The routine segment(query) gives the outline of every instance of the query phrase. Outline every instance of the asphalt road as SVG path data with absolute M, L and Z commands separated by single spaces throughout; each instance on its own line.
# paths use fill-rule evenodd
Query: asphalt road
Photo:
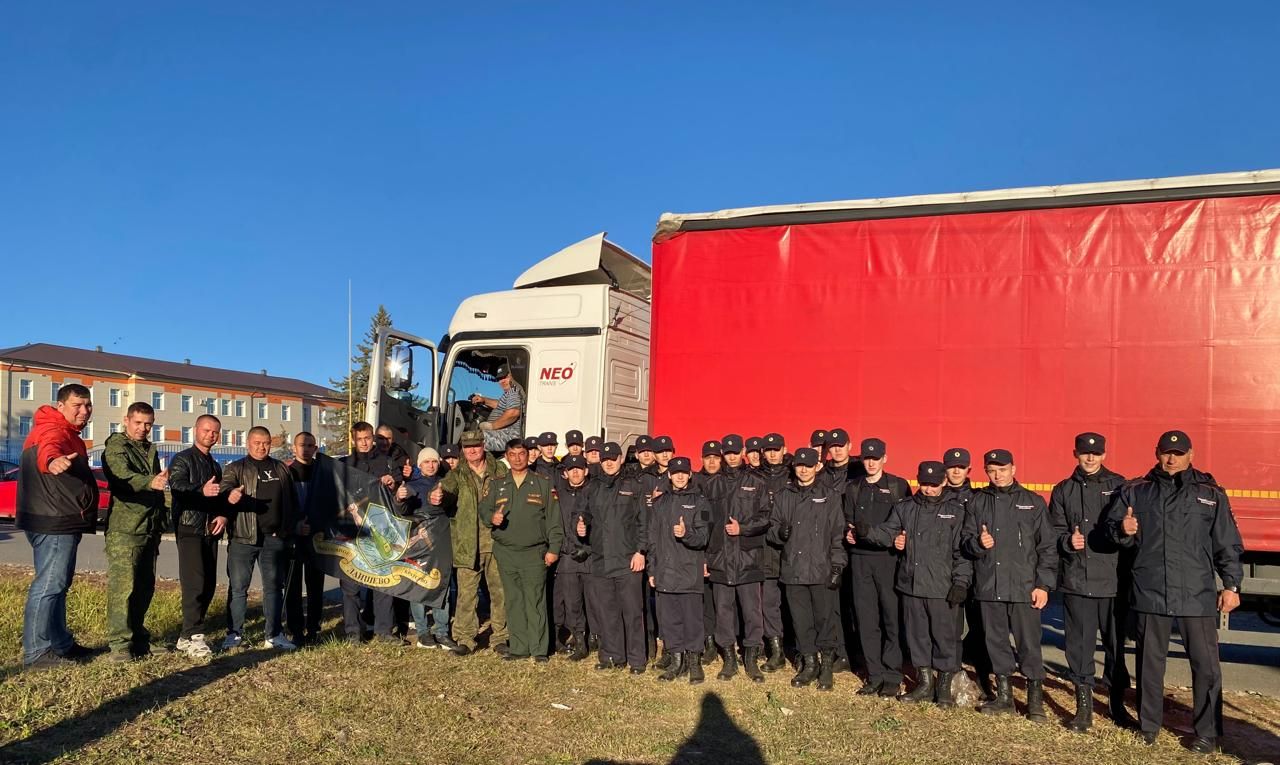
M 1280 698 L 1280 629 L 1267 625 L 1253 613 L 1241 613 L 1232 616 L 1230 630 L 1220 633 L 1222 666 L 1225 689 L 1256 692 Z M 1063 616 L 1060 601 L 1054 596 L 1042 617 L 1043 629 L 1044 660 L 1050 672 L 1063 673 L 1066 667 L 1062 635 Z M 6 522 L 0 524 L 0 564 L 32 565 L 30 548 L 23 535 Z M 77 569 L 84 571 L 106 571 L 104 537 L 100 534 L 84 537 L 78 552 Z M 1175 636 L 1175 643 L 1170 649 L 1166 685 L 1190 687 L 1191 679 L 1185 652 Z M 178 575 L 175 542 L 167 537 L 162 545 L 157 565 L 158 576 L 176 580 Z M 326 599 L 340 598 L 336 580 L 329 578 Z M 226 585 L 224 542 L 218 575 L 220 585 Z M 259 590 L 260 582 L 256 569 L 252 587 Z M 1134 662 L 1131 645 L 1128 661 L 1132 672 Z M 1099 675 L 1101 653 L 1099 649 Z

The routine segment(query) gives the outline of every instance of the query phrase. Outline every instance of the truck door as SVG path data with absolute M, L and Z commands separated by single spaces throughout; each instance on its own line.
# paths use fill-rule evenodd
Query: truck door
M 415 459 L 419 449 L 427 446 L 438 447 L 440 443 L 440 412 L 437 400 L 438 355 L 435 343 L 389 327 L 384 327 L 379 330 L 378 340 L 372 353 L 365 419 L 375 426 L 388 425 L 395 431 L 402 447 Z

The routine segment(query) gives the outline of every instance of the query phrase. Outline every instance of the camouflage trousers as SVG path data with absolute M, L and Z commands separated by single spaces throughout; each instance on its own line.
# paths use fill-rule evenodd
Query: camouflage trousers
M 129 535 L 108 532 L 105 536 L 105 548 L 108 565 L 107 604 L 108 641 L 112 651 L 130 650 L 141 655 L 149 651 L 150 634 L 143 623 L 155 591 L 156 565 L 160 540 L 160 535 Z

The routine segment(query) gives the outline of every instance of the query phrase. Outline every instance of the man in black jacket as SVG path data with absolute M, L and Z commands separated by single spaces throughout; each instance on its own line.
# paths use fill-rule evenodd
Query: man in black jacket
M 1123 477 L 1105 467 L 1106 439 L 1102 434 L 1087 432 L 1076 435 L 1073 453 L 1078 463 L 1071 475 L 1054 486 L 1049 503 L 1050 516 L 1058 539 L 1059 565 L 1058 589 L 1063 593 L 1065 653 L 1075 692 L 1076 712 L 1068 727 L 1080 733 L 1091 728 L 1095 666 L 1094 653 L 1100 631 L 1104 649 L 1104 675 L 1108 681 L 1109 705 L 1114 722 L 1123 727 L 1132 727 L 1134 722 L 1124 706 L 1124 696 L 1130 681 L 1124 658 L 1124 633 L 1127 614 L 1124 598 L 1116 598 L 1121 561 L 1118 548 L 1105 529 L 1105 516 L 1113 497 L 1125 481 Z
M 391 645 L 399 645 L 403 642 L 393 634 L 395 627 L 395 598 L 382 588 L 364 588 L 353 580 L 343 577 L 339 581 L 344 603 L 344 627 L 349 641 L 359 642 L 364 628 L 362 623 L 372 622 L 375 640 Z M 362 471 L 377 479 L 394 495 L 404 479 L 400 461 L 392 457 L 378 445 L 372 425 L 366 422 L 356 422 L 351 429 L 353 452 L 340 459 L 348 466 Z M 361 602 L 361 591 L 367 591 L 367 601 Z
M 766 537 L 766 543 L 758 548 L 758 558 L 764 579 L 762 583 L 762 608 L 763 628 L 769 656 L 763 667 L 764 672 L 773 672 L 782 668 L 785 662 L 783 642 L 784 628 L 782 616 L 783 591 L 780 580 L 782 549 L 782 543 Z M 763 457 L 763 461 L 754 473 L 764 482 L 770 509 L 776 497 L 792 480 L 791 468 L 787 461 L 788 457 L 783 436 L 775 431 L 759 439 L 759 452 Z
M 960 542 L 965 508 L 956 498 L 943 495 L 944 469 L 942 462 L 926 461 L 919 464 L 917 475 L 919 493 L 895 505 L 887 521 L 864 532 L 873 542 L 897 550 L 896 589 L 902 595 L 906 637 L 911 661 L 917 666 L 919 682 L 914 689 L 898 698 L 909 702 L 934 701 L 936 672 L 936 701 L 940 707 L 952 707 L 951 680 L 961 669 L 959 651 L 959 607 L 967 596 L 972 574 L 972 563 L 962 554 Z M 857 542 L 851 529 L 845 538 L 851 545 Z
M 222 477 L 222 467 L 211 455 L 211 449 L 220 436 L 221 424 L 216 416 L 205 414 L 197 418 L 194 428 L 194 446 L 175 455 L 169 466 L 169 482 L 172 503 L 173 525 L 176 539 L 183 622 L 176 650 L 196 659 L 208 658 L 213 654 L 205 639 L 205 617 L 217 584 L 216 571 L 219 541 L 227 522 L 227 508 L 219 487 Z
M 1156 447 L 1157 465 L 1142 478 L 1124 486 L 1108 514 L 1107 527 L 1113 541 L 1134 551 L 1130 606 L 1136 614 L 1137 644 L 1138 717 L 1144 741 L 1154 743 L 1161 727 L 1164 696 L 1163 679 L 1172 624 L 1175 617 L 1192 667 L 1194 752 L 1213 753 L 1223 732 L 1221 670 L 1218 658 L 1217 612 L 1229 613 L 1240 605 L 1239 586 L 1243 577 L 1242 542 L 1225 492 L 1210 475 L 1192 467 L 1192 442 L 1183 431 L 1164 432 Z M 1223 589 L 1218 592 L 1214 574 L 1221 579 Z
M 294 458 L 287 463 L 294 480 L 299 500 L 300 514 L 290 578 L 286 585 L 285 610 L 285 624 L 294 643 L 301 646 L 318 640 L 321 625 L 325 574 L 315 551 L 312 536 L 321 526 L 308 510 L 313 508 L 308 499 L 318 454 L 318 446 L 314 435 L 303 430 L 293 438 Z
M 704 550 L 708 537 L 707 519 L 710 514 L 707 499 L 691 485 L 691 466 L 688 458 L 679 457 L 669 460 L 668 467 L 670 489 L 654 500 L 649 516 L 646 538 L 648 543 L 647 558 L 650 585 L 655 591 L 659 632 L 673 659 L 659 679 L 669 682 L 687 671 L 691 684 L 701 683 L 704 677 L 700 661 L 704 637 L 702 603 L 705 557 Z
M 558 447 L 558 436 L 553 432 L 542 432 L 537 438 L 537 459 L 531 459 L 529 465 L 530 470 L 551 482 L 560 472 L 560 462 L 556 455 L 556 451 Z
M 902 680 L 902 654 L 899 629 L 899 598 L 894 586 L 895 560 L 888 547 L 873 542 L 865 535 L 870 529 L 887 521 L 893 506 L 912 494 L 908 481 L 883 471 L 887 458 L 885 442 L 876 437 L 862 440 L 860 454 L 866 476 L 860 480 L 850 480 L 846 486 L 843 501 L 845 521 L 854 531 L 856 542 L 849 550 L 849 565 L 857 630 L 866 665 L 867 681 L 857 694 L 896 697 Z
M 1027 719 L 1039 722 L 1047 720 L 1043 710 L 1043 682 L 1045 675 L 1042 658 L 1040 614 L 1056 581 L 1057 565 L 1056 541 L 1044 499 L 1017 483 L 1013 455 L 1008 450 L 996 449 L 984 453 L 984 465 L 991 485 L 975 492 L 967 507 L 963 535 L 964 550 L 974 561 L 975 597 L 980 601 L 987 649 L 996 675 L 996 699 L 979 707 L 984 714 L 1014 713 L 1010 679 L 1016 665 L 1027 680 Z M 1015 649 L 1009 648 L 1012 633 Z
M 621 447 L 613 441 L 601 445 L 601 471 L 590 484 L 586 509 L 576 523 L 576 537 L 589 545 L 590 555 L 589 600 L 598 623 L 592 625 L 600 638 L 598 669 L 604 670 L 629 665 L 631 674 L 645 673 L 647 661 L 642 578 L 646 560 L 643 550 L 648 548 L 643 491 L 636 479 L 623 473 Z
M 973 594 L 971 585 L 970 592 L 961 609 L 961 656 L 962 662 L 970 662 L 974 667 L 980 691 L 980 700 L 985 703 L 995 699 L 991 662 L 986 649 L 980 604 Z M 969 451 L 962 447 L 953 447 L 944 451 L 942 460 L 946 473 L 945 494 L 958 500 L 966 508 L 974 493 L 969 476 L 971 468 L 971 456 Z
M 576 535 L 578 518 L 585 513 L 590 487 L 586 459 L 580 454 L 567 456 L 559 463 L 561 468 L 552 484 L 559 502 L 563 535 L 559 558 L 550 574 L 549 593 L 554 600 L 555 616 L 552 631 L 553 638 L 559 641 L 562 628 L 567 631 L 573 643 L 569 658 L 574 661 L 584 660 L 589 655 L 588 634 L 588 619 L 592 616 L 587 587 L 590 568 L 589 560 L 590 550 Z
M 723 504 L 728 488 L 723 470 L 723 447 L 720 441 L 713 440 L 704 442 L 702 448 L 702 467 L 693 476 L 691 482 L 695 489 L 705 496 L 715 516 L 715 508 Z M 704 574 L 703 608 L 704 622 L 704 644 L 701 660 L 702 665 L 712 664 L 717 655 L 716 638 L 716 608 L 710 570 L 706 567 Z M 706 564 L 710 565 L 709 552 Z M 710 528 L 711 519 L 709 515 L 708 522 Z

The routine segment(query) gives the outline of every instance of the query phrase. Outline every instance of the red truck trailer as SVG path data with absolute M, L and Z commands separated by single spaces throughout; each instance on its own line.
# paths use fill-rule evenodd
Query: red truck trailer
M 846 427 L 855 439 L 876 435 L 888 441 L 889 470 L 910 476 L 918 460 L 939 459 L 945 447 L 964 446 L 977 455 L 996 446 L 1013 450 L 1022 483 L 1044 493 L 1073 469 L 1073 435 L 1092 429 L 1107 435 L 1111 468 L 1136 477 L 1154 465 L 1154 444 L 1163 430 L 1181 428 L 1193 438 L 1195 465 L 1211 472 L 1228 491 L 1251 565 L 1245 593 L 1280 594 L 1280 408 L 1280 170 L 1218 175 L 662 215 L 653 244 L 650 431 L 672 435 L 686 454 L 702 439 L 734 431 L 750 436 L 778 430 L 795 446 L 817 428 Z

